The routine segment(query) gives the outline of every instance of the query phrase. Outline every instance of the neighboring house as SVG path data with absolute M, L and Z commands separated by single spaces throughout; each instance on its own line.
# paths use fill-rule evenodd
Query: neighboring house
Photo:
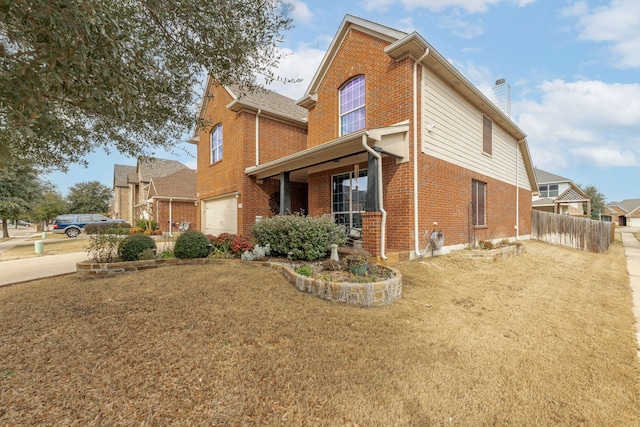
M 361 229 L 364 248 L 385 259 L 387 253 L 407 253 L 411 259 L 421 247 L 424 234 L 436 222 L 446 237 L 447 250 L 480 240 L 527 238 L 530 232 L 532 194 L 538 190 L 524 132 L 417 33 L 408 34 L 347 14 L 303 98 L 295 104 L 271 92 L 239 97 L 235 90 L 209 82 L 199 117 L 209 125 L 195 134 L 192 141 L 198 144 L 198 188 L 200 204 L 199 228 L 206 232 L 222 229 L 248 235 L 250 227 L 259 217 L 303 209 L 311 216 L 327 214 L 346 227 Z M 270 97 L 276 97 L 291 110 L 276 110 Z M 209 213 L 208 208 L 221 209 L 216 213 Z
M 148 218 L 157 221 L 162 231 L 177 231 L 179 225 L 185 221 L 195 226 L 197 219 L 197 210 L 196 171 L 186 168 L 163 177 L 152 177 L 148 187 L 146 198 Z
M 629 226 L 640 227 L 640 199 L 626 199 L 620 202 L 613 202 L 606 205 L 604 211 L 601 216 L 602 221 L 606 221 L 614 222 L 619 226 Z
M 532 197 L 532 208 L 536 210 L 574 216 L 590 216 L 591 208 L 591 199 L 570 179 L 544 171 L 538 168 L 534 168 L 539 190 L 539 194 Z
M 130 224 L 134 225 L 138 219 L 142 219 L 146 208 L 146 201 L 149 190 L 148 186 L 152 178 L 159 178 L 164 177 L 184 169 L 188 169 L 187 166 L 178 161 L 152 158 L 139 158 L 136 166 L 131 166 L 114 164 L 114 191 L 113 214 L 114 218 L 119 218 L 127 220 Z

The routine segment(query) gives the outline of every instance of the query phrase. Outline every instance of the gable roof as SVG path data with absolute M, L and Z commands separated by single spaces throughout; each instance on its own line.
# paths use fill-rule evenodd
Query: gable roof
M 368 34 L 391 43 L 384 50 L 392 59 L 399 61 L 407 57 L 418 60 L 460 93 L 473 105 L 490 118 L 494 122 L 498 124 L 517 140 L 522 140 L 526 138 L 526 134 L 501 110 L 491 101 L 431 45 L 421 35 L 416 32 L 410 34 L 381 25 L 370 21 L 347 14 L 343 20 L 305 94 L 297 103 L 302 106 L 308 107 L 313 105 L 317 99 L 317 91 L 323 79 L 348 32 L 352 29 Z
M 606 205 L 609 208 L 617 207 L 624 211 L 625 215 L 628 215 L 640 209 L 640 199 L 626 199 L 620 202 L 613 202 Z
M 226 106 L 230 110 L 236 112 L 248 111 L 253 113 L 267 116 L 274 119 L 306 128 L 308 114 L 306 109 L 297 105 L 295 100 L 270 90 L 264 88 L 260 88 L 252 92 L 248 92 L 242 91 L 238 86 L 222 86 L 234 100 Z M 202 121 L 211 95 L 212 90 L 216 87 L 220 87 L 214 78 L 208 76 L 206 85 L 199 111 L 198 121 Z M 189 142 L 196 144 L 199 140 L 199 127 L 195 126 Z
M 141 182 L 148 182 L 155 177 L 163 177 L 183 169 L 187 168 L 187 166 L 178 161 L 155 158 L 139 158 L 137 163 L 136 172 Z
M 408 33 L 390 28 L 367 20 L 350 15 L 346 15 L 341 24 L 306 91 L 303 97 L 297 101 L 298 105 L 308 108 L 312 107 L 317 101 L 317 92 L 324 78 L 349 31 L 353 29 L 373 36 L 390 43 L 384 50 L 393 60 L 398 61 L 410 57 L 427 67 L 453 89 L 459 93 L 475 107 L 503 129 L 512 137 L 521 143 L 522 153 L 526 166 L 527 175 L 534 195 L 538 193 L 538 189 L 530 154 L 526 140 L 526 134 L 499 108 L 461 73 L 417 32 Z
M 234 99 L 231 103 L 226 106 L 231 110 L 238 112 L 244 110 L 248 110 L 252 112 L 257 112 L 261 110 L 261 114 L 269 115 L 284 121 L 294 122 L 293 124 L 306 125 L 308 112 L 305 108 L 298 106 L 294 100 L 285 96 L 263 88 L 252 92 L 243 93 L 236 87 L 227 86 L 225 88 Z
M 197 200 L 196 183 L 196 171 L 188 168 L 185 168 L 164 177 L 153 177 L 150 182 L 148 198 L 153 197 L 179 199 L 186 199 Z
M 590 201 L 591 199 L 583 192 L 579 188 L 575 186 L 571 186 L 555 199 L 556 202 L 577 202 Z
M 567 183 L 572 183 L 572 181 L 568 178 L 563 177 L 534 167 L 534 170 L 538 184 L 562 183 L 566 182 Z
M 130 181 L 129 180 L 130 175 L 135 175 L 136 171 L 136 166 L 114 164 L 114 180 L 113 187 L 127 187 Z

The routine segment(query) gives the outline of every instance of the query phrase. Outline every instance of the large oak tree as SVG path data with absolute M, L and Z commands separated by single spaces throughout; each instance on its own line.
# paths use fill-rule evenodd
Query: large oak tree
M 246 90 L 255 89 L 262 78 L 267 83 L 276 78 L 273 71 L 280 58 L 277 47 L 284 33 L 291 25 L 279 0 L 0 0 L 0 156 L 15 156 L 35 162 L 38 166 L 66 170 L 69 161 L 83 163 L 83 156 L 99 147 L 112 148 L 131 156 L 152 155 L 154 148 L 171 149 L 179 138 L 193 127 L 200 95 L 199 82 L 207 73 L 223 84 L 235 84 Z

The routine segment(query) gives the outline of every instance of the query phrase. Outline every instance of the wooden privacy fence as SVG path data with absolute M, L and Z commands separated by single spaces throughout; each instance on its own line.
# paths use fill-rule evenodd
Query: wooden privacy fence
M 601 253 L 606 253 L 612 239 L 613 228 L 611 223 L 583 217 L 575 217 L 540 211 L 532 210 L 531 233 L 532 238 L 549 243 L 592 252 Z

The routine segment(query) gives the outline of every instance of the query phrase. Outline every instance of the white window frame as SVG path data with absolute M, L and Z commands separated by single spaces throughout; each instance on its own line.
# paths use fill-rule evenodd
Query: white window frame
M 213 164 L 222 160 L 223 150 L 223 129 L 222 124 L 218 124 L 211 130 L 210 135 L 210 164 Z
M 352 78 L 342 85 L 339 91 L 339 124 L 340 136 L 349 134 L 365 128 L 366 124 L 366 81 L 364 75 L 360 75 Z M 343 93 L 351 87 L 349 85 L 357 81 L 361 81 L 363 98 L 362 103 L 346 111 L 342 111 L 343 105 Z M 343 119 L 355 114 L 362 109 L 364 117 L 362 128 L 352 129 L 347 132 L 348 123 L 343 125 Z

